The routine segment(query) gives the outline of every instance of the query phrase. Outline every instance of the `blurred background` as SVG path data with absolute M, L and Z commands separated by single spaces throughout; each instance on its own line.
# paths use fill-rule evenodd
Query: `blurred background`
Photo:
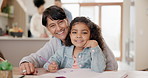
M 148 40 L 148 30 L 147 32 L 148 26 L 148 0 L 61 0 L 62 4 L 62 8 L 64 8 L 68 10 L 72 14 L 72 18 L 74 18 L 78 16 L 85 16 L 89 18 L 94 22 L 100 26 L 101 26 L 103 36 L 107 44 L 113 52 L 118 62 L 119 66 L 119 70 L 143 70 L 147 68 L 148 68 L 148 62 L 145 60 L 148 60 L 148 50 L 147 45 L 148 47 L 148 42 L 145 40 Z M 32 17 L 37 11 L 37 10 L 33 3 L 33 0 L 0 0 L 0 1 L 4 1 L 1 3 L 0 16 L 0 50 L 3 54 L 6 59 L 10 60 L 14 66 L 18 66 L 18 64 L 21 58 L 31 53 L 35 52 L 40 48 L 49 40 L 51 39 L 47 38 L 32 38 L 29 33 L 28 31 L 30 27 L 30 21 Z M 17 32 L 22 32 L 21 36 L 17 36 L 17 37 L 10 34 L 10 30 L 14 28 L 20 30 Z M 54 0 L 45 0 L 45 4 L 44 7 L 46 8 L 52 5 L 54 5 Z

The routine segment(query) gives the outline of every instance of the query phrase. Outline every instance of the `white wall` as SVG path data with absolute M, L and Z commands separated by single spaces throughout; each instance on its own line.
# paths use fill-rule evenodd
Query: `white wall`
M 148 61 L 147 63 L 148 57 L 148 46 L 147 48 L 148 44 L 148 30 L 147 32 L 148 28 L 148 0 L 124 0 L 124 4 L 123 6 L 124 10 L 123 17 L 123 62 L 127 63 L 128 67 L 129 66 L 128 70 L 131 69 L 137 70 L 141 70 L 147 68 L 148 68 Z M 129 54 L 129 57 L 133 55 L 134 59 L 133 58 L 133 62 L 128 63 L 126 57 L 127 54 Z M 134 10 L 131 8 L 133 5 L 134 9 Z M 130 32 L 134 31 L 133 32 L 133 33 Z M 132 40 L 129 39 L 134 39 Z M 135 3 L 132 3 L 133 2 Z M 134 28 L 131 28 L 132 27 Z
M 124 66 L 122 65 L 123 68 L 121 69 L 126 70 L 135 70 L 135 69 L 134 65 L 135 66 L 134 62 L 135 64 L 134 56 L 135 58 L 134 54 L 135 54 L 134 48 L 135 42 L 135 38 L 133 38 L 135 33 L 130 31 L 134 31 L 134 28 L 131 28 L 136 26 L 132 24 L 135 20 L 133 17 L 135 13 L 135 12 L 132 7 L 135 5 L 131 5 L 131 0 L 124 0 L 123 5 L 123 18 L 122 31 L 123 35 L 122 33 L 122 62 L 124 65 Z
M 126 46 L 128 42 L 129 37 L 129 33 L 130 29 L 129 31 L 130 23 L 130 18 L 129 20 L 130 14 L 130 0 L 124 0 L 123 7 L 123 19 L 122 32 L 123 33 L 122 38 L 122 44 L 123 42 L 122 46 L 123 58 L 122 60 L 125 61 L 124 57 L 125 59 L 125 52 L 127 51 L 127 47 Z
M 136 15 L 136 19 L 135 23 L 136 27 L 136 45 L 135 49 L 136 51 L 136 55 L 135 62 L 136 70 L 140 70 L 146 68 L 148 68 L 148 0 L 135 0 Z

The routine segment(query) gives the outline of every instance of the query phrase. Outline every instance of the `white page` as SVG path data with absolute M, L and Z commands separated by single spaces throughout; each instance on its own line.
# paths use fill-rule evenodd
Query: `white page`
M 148 71 L 128 71 L 128 78 L 148 78 Z
M 59 70 L 58 72 L 54 73 L 50 73 L 39 76 L 39 78 L 48 78 L 46 77 L 50 78 L 48 77 L 52 78 L 59 77 L 59 76 L 63 76 L 67 78 L 91 78 L 89 77 L 93 78 L 97 77 L 97 76 L 99 73 L 94 72 L 89 69 L 70 69 L 66 68 L 66 69 Z
M 126 78 L 128 76 L 126 71 L 108 71 L 104 72 L 102 74 L 98 75 L 98 78 Z
M 66 68 L 66 69 L 59 70 L 58 72 L 54 73 L 50 73 L 42 75 L 41 75 L 37 78 L 48 78 L 46 77 L 51 78 L 53 78 L 61 76 L 63 76 L 67 78 L 124 78 L 126 76 L 126 72 L 120 71 L 122 72 L 109 71 L 101 73 L 94 72 L 89 69 L 70 69 Z
M 67 69 L 65 70 L 69 72 L 62 74 L 67 78 L 95 78 L 101 73 L 94 72 L 89 69 Z

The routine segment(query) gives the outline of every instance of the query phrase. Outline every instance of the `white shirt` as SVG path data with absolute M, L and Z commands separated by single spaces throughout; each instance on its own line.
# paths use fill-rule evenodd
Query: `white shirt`
M 42 14 L 37 13 L 33 15 L 31 19 L 30 26 L 30 30 L 33 37 L 40 37 L 41 34 L 45 34 L 46 33 L 50 38 L 51 36 L 51 34 L 50 33 L 45 26 L 42 25 Z

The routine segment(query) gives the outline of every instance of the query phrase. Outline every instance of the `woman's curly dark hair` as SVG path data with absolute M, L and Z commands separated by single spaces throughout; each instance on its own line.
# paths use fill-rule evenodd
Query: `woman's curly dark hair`
M 66 46 L 71 46 L 72 44 L 70 37 L 70 35 L 72 27 L 73 26 L 79 23 L 79 22 L 82 23 L 86 24 L 90 30 L 90 37 L 91 35 L 90 40 L 96 40 L 98 43 L 101 49 L 104 50 L 104 42 L 101 31 L 101 28 L 90 20 L 88 18 L 84 17 L 77 17 L 75 18 L 74 18 L 70 24 L 69 28 L 69 32 L 66 38 L 65 43 Z

